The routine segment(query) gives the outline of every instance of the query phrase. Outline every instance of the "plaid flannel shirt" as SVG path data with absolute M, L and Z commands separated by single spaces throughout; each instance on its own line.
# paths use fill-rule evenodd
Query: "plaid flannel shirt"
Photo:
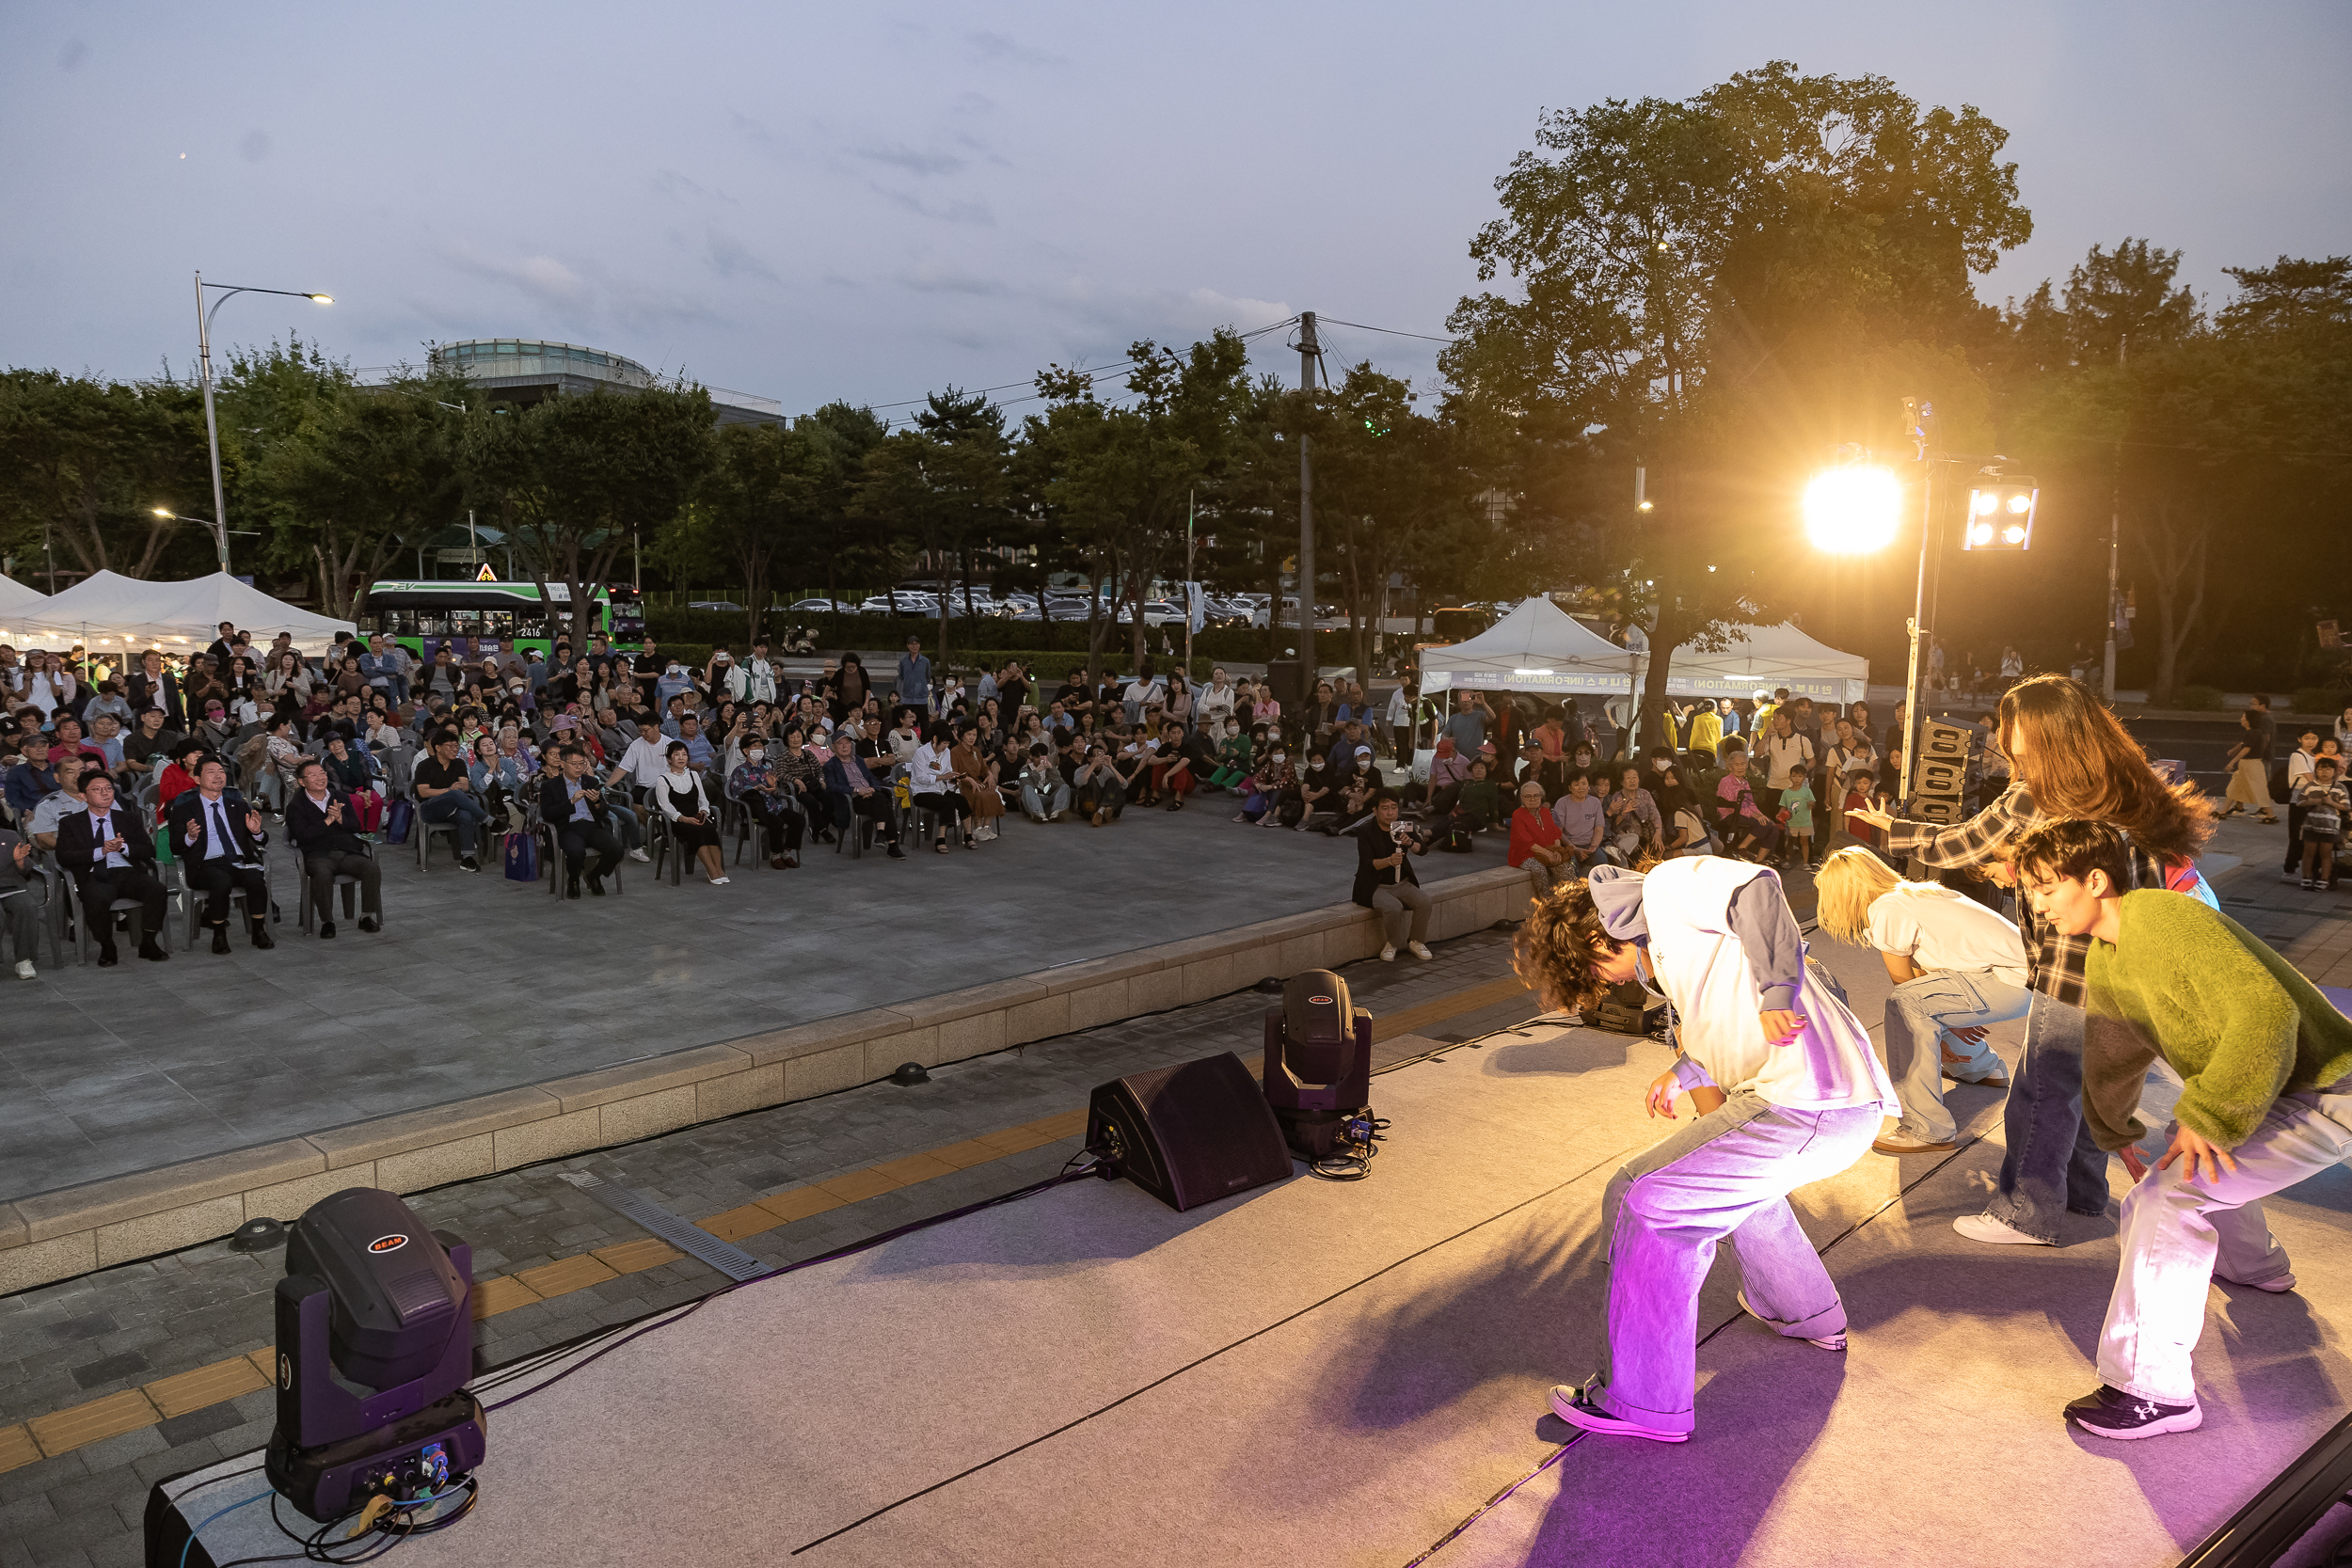
M 2018 782 L 1971 819 L 1948 828 L 1898 818 L 1887 832 L 1886 854 L 1899 862 L 1916 855 L 1926 865 L 1940 869 L 1972 868 L 1995 861 L 2005 847 L 2055 818 L 2041 811 L 2023 784 Z M 2091 939 L 2087 936 L 2067 936 L 2041 918 L 2021 890 L 2017 902 L 2029 964 L 2029 988 L 2068 1006 L 2084 1006 L 2087 990 L 2085 970 Z M 2164 867 L 2135 846 L 2131 851 L 2132 887 L 2165 887 Z

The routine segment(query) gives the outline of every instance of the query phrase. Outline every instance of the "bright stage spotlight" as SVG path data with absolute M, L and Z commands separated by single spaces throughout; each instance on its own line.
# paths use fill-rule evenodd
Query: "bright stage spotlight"
M 2038 493 L 2036 483 L 2031 477 L 1981 474 L 1973 482 L 1968 499 L 1967 520 L 1963 529 L 1962 547 L 1965 551 L 1994 550 L 2024 550 L 2029 548 Z
M 1903 486 L 1892 470 L 1878 466 L 1857 465 L 1827 469 L 1811 479 L 1804 492 L 1803 506 L 1807 536 L 1817 548 L 1836 553 L 1867 553 L 1883 548 L 1892 541 L 1899 517 Z

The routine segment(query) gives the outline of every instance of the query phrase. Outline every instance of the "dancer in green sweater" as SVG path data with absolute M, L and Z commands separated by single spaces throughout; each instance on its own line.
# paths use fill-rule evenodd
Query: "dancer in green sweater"
M 2103 825 L 2074 819 L 2041 828 L 2019 844 L 2016 865 L 2038 911 L 2064 934 L 2092 938 L 2086 971 L 2091 1028 L 2084 1063 L 2085 1119 L 2101 1148 L 2121 1152 L 2137 1183 L 2122 1204 L 2121 1264 L 2096 1355 L 2102 1386 L 2067 1405 L 2067 1418 L 2094 1435 L 2127 1439 L 2191 1430 L 2201 1423 L 2190 1354 L 2202 1331 L 2211 1278 L 2276 1292 L 2295 1287 L 2286 1253 L 2267 1232 L 2257 1200 L 2352 1157 L 2352 1022 L 2280 956 L 2219 911 L 2183 893 L 2129 887 L 2130 863 L 2122 836 Z M 2159 1053 L 2184 1082 L 2165 1153 L 2148 1167 L 2132 1148 L 2145 1132 L 2137 1112 L 2146 1071 Z

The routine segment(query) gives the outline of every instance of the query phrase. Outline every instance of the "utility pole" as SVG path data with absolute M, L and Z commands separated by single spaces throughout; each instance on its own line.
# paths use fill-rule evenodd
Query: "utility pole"
M 1300 439 L 1301 482 L 1297 585 L 1300 603 L 1301 654 L 1306 668 L 1306 689 L 1312 692 L 1316 663 L 1314 644 L 1314 589 L 1315 578 L 1311 458 L 1309 438 L 1302 425 Z M 1300 314 L 1301 391 L 1314 389 L 1321 355 L 1314 311 Z
M 1188 488 L 1186 538 L 1185 603 L 1184 678 L 1189 683 L 1194 636 L 1192 603 L 1195 572 L 1194 562 L 1195 494 Z
M 195 275 L 196 301 L 199 331 L 199 372 L 208 435 L 211 475 L 215 504 L 214 523 L 218 570 L 226 576 L 230 569 L 225 497 L 219 453 L 209 338 L 209 321 L 205 308 L 204 286 L 199 270 Z
M 2116 697 L 2117 656 L 2116 623 L 2119 612 L 2120 486 L 2122 437 L 2119 435 L 2116 444 L 2113 480 L 2111 487 L 2110 545 L 2104 657 L 2103 696 L 2111 705 Z M 2128 333 L 2119 340 L 2119 369 L 2125 363 L 2128 350 Z

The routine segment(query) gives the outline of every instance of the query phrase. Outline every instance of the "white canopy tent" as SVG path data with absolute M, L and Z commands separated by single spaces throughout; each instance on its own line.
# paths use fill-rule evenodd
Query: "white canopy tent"
M 1669 694 L 1679 697 L 1750 698 L 1757 691 L 1786 687 L 1791 694 L 1844 704 L 1867 700 L 1868 659 L 1827 647 L 1791 623 L 1730 628 L 1731 644 L 1720 653 L 1707 653 L 1685 645 L 1673 653 L 1667 686 Z
M 1485 632 L 1461 642 L 1422 651 L 1420 657 L 1421 689 L 1424 695 L 1454 688 L 1559 694 L 1597 693 L 1622 695 L 1631 691 L 1632 654 L 1591 631 L 1546 598 L 1538 595 L 1523 601 Z
M 283 630 L 299 649 L 323 652 L 339 632 L 358 633 L 355 624 L 314 614 L 278 600 L 226 574 L 175 582 L 143 581 L 103 570 L 45 601 L 27 620 L 22 636 L 34 641 L 76 641 L 99 653 L 159 646 L 173 652 L 197 652 L 216 638 L 218 623 L 228 620 L 263 647 Z
M 48 596 L 10 578 L 0 576 L 0 633 L 14 635 L 18 626 L 30 624 L 49 602 Z

